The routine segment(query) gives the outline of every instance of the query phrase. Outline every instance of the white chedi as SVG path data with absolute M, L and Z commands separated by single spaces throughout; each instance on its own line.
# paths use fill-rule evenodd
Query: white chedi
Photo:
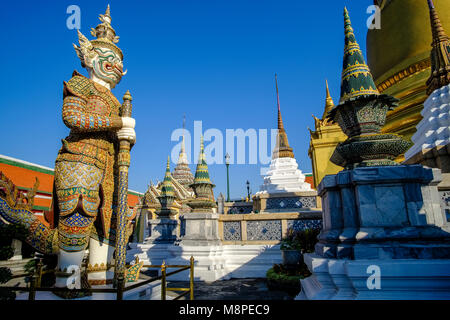
M 440 146 L 444 146 L 450 143 L 450 85 L 446 85 L 434 91 L 427 99 L 424 104 L 424 107 L 421 113 L 423 118 L 417 126 L 417 131 L 412 137 L 412 141 L 414 144 L 405 154 L 405 159 L 407 160 L 423 150 L 431 149 Z
M 305 175 L 298 168 L 296 158 L 284 157 L 282 158 L 275 158 L 271 160 L 270 168 L 269 169 L 264 177 L 264 182 L 257 194 L 267 193 L 271 194 L 274 193 L 293 192 L 312 191 L 310 183 L 305 182 Z

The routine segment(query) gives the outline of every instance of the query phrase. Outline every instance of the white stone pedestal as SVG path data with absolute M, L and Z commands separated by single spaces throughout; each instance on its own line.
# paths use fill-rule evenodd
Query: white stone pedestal
M 140 261 L 144 261 L 144 264 L 161 265 L 163 261 L 170 265 L 189 265 L 190 256 L 193 256 L 195 261 L 194 270 L 194 281 L 215 281 L 220 279 L 241 278 L 265 278 L 268 270 L 275 264 L 280 264 L 282 261 L 280 247 L 279 245 L 223 245 L 201 246 L 190 246 L 167 244 L 143 243 L 145 244 L 131 244 L 133 249 L 128 252 L 127 261 L 132 261 L 137 255 Z M 170 276 L 170 280 L 189 281 L 189 270 Z
M 324 259 L 314 254 L 305 255 L 305 261 L 313 273 L 313 275 L 301 281 L 302 291 L 295 299 L 300 300 L 305 299 L 362 300 L 450 300 L 450 259 L 432 259 L 356 260 Z
M 261 192 L 273 193 L 288 192 L 293 192 L 312 191 L 310 183 L 305 182 L 305 176 L 299 168 L 295 158 L 283 157 L 285 158 L 276 158 L 271 160 L 270 167 L 269 169 L 264 177 L 264 184 L 260 188 Z
M 306 254 L 303 259 L 313 275 L 301 281 L 303 291 L 296 299 L 450 299 L 450 227 L 441 209 L 437 186 L 441 180 L 440 170 L 427 168 L 420 165 L 402 165 L 359 168 L 339 172 L 338 174 L 325 176 L 318 188 L 323 203 L 323 226 L 314 254 Z
M 12 243 L 11 245 L 14 251 L 14 255 L 8 260 L 22 260 L 22 252 L 21 254 L 22 247 L 22 243 L 21 241 L 16 239 L 12 239 Z
M 219 213 L 191 212 L 183 215 L 186 224 L 185 231 L 185 235 L 181 239 L 181 245 L 186 246 L 199 246 L 203 245 L 210 246 L 215 246 L 220 245 L 220 241 L 218 227 Z
M 165 218 L 161 218 L 159 219 L 155 219 L 149 220 L 150 232 L 150 236 L 146 240 L 147 242 L 164 243 L 172 243 L 177 240 L 177 233 L 178 221 L 173 219 Z

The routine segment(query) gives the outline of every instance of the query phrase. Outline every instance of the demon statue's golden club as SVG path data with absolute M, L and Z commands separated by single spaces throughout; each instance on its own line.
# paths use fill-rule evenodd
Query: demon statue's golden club
M 55 173 L 53 205 L 56 229 L 49 229 L 31 213 L 32 197 L 33 192 L 29 192 L 27 199 L 17 194 L 15 187 L 2 174 L 0 189 L 0 216 L 3 222 L 21 224 L 31 230 L 27 241 L 39 251 L 50 254 L 58 254 L 58 270 L 56 287 L 67 287 L 69 275 L 68 270 L 69 266 L 81 266 L 86 249 L 90 248 L 87 269 L 89 284 L 107 284 L 113 281 L 114 254 L 116 244 L 117 210 L 121 205 L 119 195 L 125 190 L 119 190 L 120 180 L 128 176 L 119 175 L 119 169 L 126 174 L 129 163 L 129 150 L 122 148 L 123 140 L 130 145 L 135 143 L 135 120 L 123 112 L 121 104 L 111 92 L 125 74 L 123 70 L 123 53 L 117 46 L 118 39 L 112 26 L 109 5 L 105 14 L 100 16 L 101 23 L 90 32 L 96 39 L 90 41 L 78 30 L 79 46 L 73 45 L 82 65 L 89 72 L 89 79 L 75 71 L 71 79 L 64 83 L 62 116 L 65 124 L 70 130 L 69 136 L 62 140 L 62 145 L 55 162 Z M 133 215 L 127 207 L 123 212 L 127 216 L 125 222 L 129 226 Z M 124 98 L 124 105 L 131 107 L 131 97 L 128 92 Z

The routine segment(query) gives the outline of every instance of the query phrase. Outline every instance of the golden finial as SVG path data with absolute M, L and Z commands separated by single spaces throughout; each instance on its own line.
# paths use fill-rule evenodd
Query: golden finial
M 105 16 L 109 16 L 110 18 L 110 6 L 108 3 L 107 8 L 105 12 Z
M 334 103 L 332 98 L 330 94 L 329 88 L 327 80 L 326 81 L 326 100 L 325 109 L 322 118 L 322 120 L 325 120 L 329 111 L 334 107 Z
M 276 93 L 277 97 L 278 116 L 278 129 L 280 130 L 284 129 L 284 127 L 282 119 L 280 107 L 279 94 L 277 82 L 277 75 L 275 72 Z
M 128 89 L 127 92 L 124 94 L 123 99 L 123 100 L 127 100 L 132 101 L 132 97 Z

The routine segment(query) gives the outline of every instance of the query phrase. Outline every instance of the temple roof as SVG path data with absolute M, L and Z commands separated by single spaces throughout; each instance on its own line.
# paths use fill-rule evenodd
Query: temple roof
M 279 95 L 277 81 L 277 76 L 275 73 L 276 92 L 277 96 L 278 118 L 278 130 L 276 142 L 272 157 L 273 159 L 278 158 L 283 158 L 285 157 L 294 158 L 293 149 L 289 145 L 288 139 L 284 127 L 281 114 L 280 105 Z
M 180 207 L 186 202 L 194 197 L 194 193 L 188 189 L 175 179 L 170 172 L 170 163 L 168 163 L 166 169 L 164 180 L 163 182 L 159 182 L 156 187 L 151 183 L 144 195 L 144 202 L 148 207 L 153 208 L 161 208 L 160 203 L 157 197 L 170 194 L 175 197 L 174 206 Z
M 375 84 L 371 73 L 366 63 L 359 45 L 356 40 L 347 9 L 345 7 L 344 12 L 345 38 L 345 44 L 342 75 L 341 88 L 340 104 L 350 99 L 370 95 L 378 95 L 379 93 Z
M 185 187 L 189 189 L 190 189 L 189 185 L 193 183 L 194 179 L 194 177 L 190 169 L 187 157 L 185 150 L 184 136 L 183 134 L 181 148 L 177 165 L 172 173 L 172 176 Z
M 433 42 L 432 40 L 431 63 L 431 75 L 427 82 L 427 94 L 431 94 L 435 90 L 440 88 L 450 83 L 450 40 L 444 30 L 432 0 L 428 0 L 428 4 L 430 13 L 430 18 Z

